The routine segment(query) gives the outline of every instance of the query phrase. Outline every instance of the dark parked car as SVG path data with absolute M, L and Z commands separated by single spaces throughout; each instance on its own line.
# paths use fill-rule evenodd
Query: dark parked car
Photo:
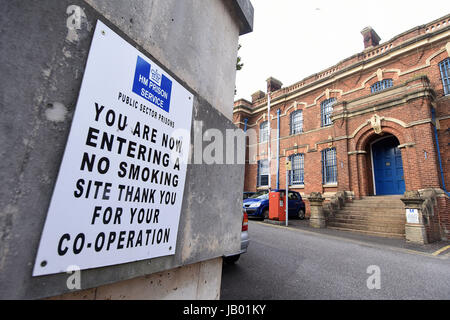
M 257 217 L 265 219 L 269 218 L 269 195 L 268 191 L 262 191 L 256 193 L 252 196 L 244 200 L 243 205 L 244 209 L 249 217 Z M 288 197 L 289 205 L 288 211 L 289 209 L 288 218 L 294 217 L 295 218 L 304 219 L 305 215 L 305 204 L 299 192 L 293 191 L 289 191 Z M 274 191 L 281 191 L 285 192 L 284 188 L 277 190 L 271 190 Z

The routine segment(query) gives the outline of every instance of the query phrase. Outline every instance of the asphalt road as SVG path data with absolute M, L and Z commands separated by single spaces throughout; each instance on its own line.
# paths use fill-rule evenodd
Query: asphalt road
M 450 299 L 450 259 L 417 252 L 374 245 L 370 243 L 332 236 L 268 225 L 254 221 L 249 221 L 250 246 L 247 253 L 242 255 L 239 261 L 234 265 L 223 265 L 222 277 L 221 299 L 259 299 L 263 300 L 282 299 L 286 300 L 295 299 L 413 299 Z M 372 289 L 368 289 L 368 282 Z

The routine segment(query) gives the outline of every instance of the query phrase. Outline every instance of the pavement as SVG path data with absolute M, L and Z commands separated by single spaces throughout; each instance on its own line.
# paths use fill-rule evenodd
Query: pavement
M 344 239 L 357 242 L 362 242 L 368 245 L 385 247 L 386 249 L 408 251 L 441 258 L 446 259 L 450 258 L 450 241 L 440 241 L 423 245 L 409 242 L 404 239 L 390 238 L 380 237 L 367 235 L 362 233 L 325 228 L 321 229 L 311 227 L 309 223 L 309 219 L 305 218 L 304 220 L 294 219 L 288 219 L 288 227 L 285 226 L 285 222 L 273 221 L 267 219 L 263 221 L 254 219 L 250 219 L 256 222 L 273 225 L 278 227 L 295 229 L 313 233 L 325 235 L 339 239 Z

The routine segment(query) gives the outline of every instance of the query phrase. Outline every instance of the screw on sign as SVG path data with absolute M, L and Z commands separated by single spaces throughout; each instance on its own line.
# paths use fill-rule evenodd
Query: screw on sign
M 82 270 L 171 255 L 175 253 L 187 165 L 183 159 L 185 146 L 190 144 L 190 136 L 184 136 L 183 132 L 190 132 L 193 103 L 192 94 L 153 61 L 101 22 L 97 21 L 69 135 L 50 203 L 36 258 L 33 276 L 38 276 L 65 272 L 68 266 L 75 265 Z M 77 39 L 79 28 L 83 28 L 83 12 L 74 7 L 69 10 L 70 15 L 71 39 Z M 103 86 L 104 79 L 116 79 L 107 86 Z M 142 95 L 140 91 L 132 89 L 144 89 L 153 94 Z

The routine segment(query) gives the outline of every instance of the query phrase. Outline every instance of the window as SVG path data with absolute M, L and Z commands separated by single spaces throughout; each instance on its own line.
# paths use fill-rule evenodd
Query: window
M 289 158 L 291 162 L 292 168 L 289 175 L 290 179 L 290 183 L 291 185 L 298 184 L 303 185 L 304 183 L 304 155 L 302 154 L 294 154 L 296 155 L 291 155 Z
M 450 58 L 448 58 L 439 63 L 439 67 L 444 90 L 444 95 L 446 95 L 450 94 Z
M 333 106 L 336 101 L 336 99 L 335 98 L 331 98 L 327 100 L 326 100 L 321 103 L 321 126 L 327 126 L 332 124 L 331 117 L 331 115 L 333 111 Z
M 264 121 L 266 122 L 261 123 L 260 128 L 260 142 L 263 142 L 268 141 L 268 121 Z
M 302 110 L 298 110 L 293 112 L 292 112 L 290 116 L 290 127 L 291 133 L 289 134 L 294 134 L 299 133 L 303 131 L 303 119 Z
M 264 160 L 259 160 L 258 163 L 257 181 L 257 185 L 258 187 L 263 186 L 268 186 L 268 175 L 269 171 L 268 166 L 268 160 L 266 159 Z
M 379 81 L 372 85 L 371 88 L 371 93 L 375 93 L 391 87 L 393 86 L 393 80 L 391 79 L 384 79 L 386 80 Z
M 322 170 L 323 184 L 332 184 L 337 183 L 337 168 L 336 149 L 334 148 L 329 148 L 331 149 L 326 149 L 322 151 Z

